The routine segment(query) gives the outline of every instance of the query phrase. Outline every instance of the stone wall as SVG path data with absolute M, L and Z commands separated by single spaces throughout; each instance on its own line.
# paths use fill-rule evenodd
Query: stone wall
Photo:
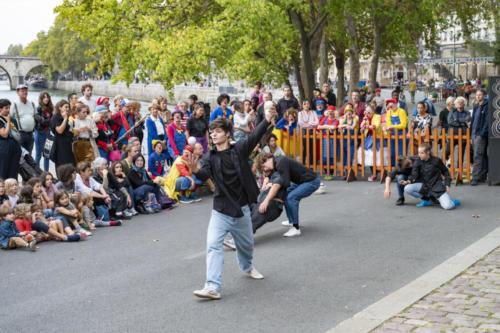
M 128 86 L 124 83 L 120 83 L 112 84 L 111 81 L 58 81 L 56 82 L 51 82 L 51 88 L 61 90 L 80 93 L 81 87 L 84 83 L 92 83 L 94 90 L 94 94 L 112 97 L 118 95 L 122 95 L 129 99 L 149 102 L 153 99 L 159 96 L 166 96 L 170 101 L 169 93 L 159 84 L 131 84 Z M 213 87 L 183 86 L 177 86 L 173 91 L 174 100 L 177 101 L 187 100 L 190 95 L 196 94 L 200 101 L 211 103 L 212 106 L 215 105 L 217 97 L 223 92 L 227 92 L 223 87 Z M 237 97 L 241 100 L 245 97 L 245 93 L 242 91 L 229 92 L 230 97 Z

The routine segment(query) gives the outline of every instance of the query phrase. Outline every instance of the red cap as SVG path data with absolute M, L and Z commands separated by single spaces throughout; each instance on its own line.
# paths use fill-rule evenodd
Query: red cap
M 392 98 L 390 99 L 386 99 L 385 103 L 386 105 L 386 106 L 391 103 L 396 104 L 398 103 L 397 99 Z
M 107 97 L 98 97 L 97 102 L 96 100 L 96 105 L 104 105 L 104 104 L 106 100 L 109 101 L 109 98 Z
M 377 88 L 376 87 L 375 92 L 381 92 L 381 88 Z
M 193 153 L 193 151 L 194 151 L 192 146 L 188 145 L 187 144 L 184 148 L 184 150 L 188 150 L 189 152 Z
M 336 109 L 336 107 L 332 105 L 329 105 L 327 108 L 327 110 L 331 111 L 335 111 Z

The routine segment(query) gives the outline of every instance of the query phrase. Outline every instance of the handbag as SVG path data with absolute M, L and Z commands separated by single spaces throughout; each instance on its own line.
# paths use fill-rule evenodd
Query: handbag
M 15 122 L 11 122 L 11 127 L 9 133 L 10 136 L 18 142 L 22 141 L 21 140 L 21 135 L 16 126 L 16 124 Z M 7 122 L 2 118 L 0 118 L 0 120 L 7 128 Z
M 55 137 L 51 131 L 49 131 L 44 145 L 42 154 L 44 158 L 45 158 L 49 159 L 53 161 L 54 160 L 55 150 Z

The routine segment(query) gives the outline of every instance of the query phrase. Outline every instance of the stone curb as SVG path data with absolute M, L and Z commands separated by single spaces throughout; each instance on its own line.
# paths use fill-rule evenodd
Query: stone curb
M 428 272 L 394 292 L 385 297 L 329 330 L 325 333 L 358 333 L 369 332 L 377 327 L 387 320 L 395 316 L 411 305 L 442 285 L 451 280 L 499 246 L 500 246 L 500 226 L 498 228 Z

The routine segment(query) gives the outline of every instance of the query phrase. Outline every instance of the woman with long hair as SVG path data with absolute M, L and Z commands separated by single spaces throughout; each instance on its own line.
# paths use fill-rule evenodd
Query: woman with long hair
M 35 127 L 35 147 L 36 155 L 35 160 L 38 166 L 42 158 L 42 155 L 46 140 L 50 130 L 50 122 L 53 114 L 54 108 L 51 98 L 48 92 L 44 91 L 39 94 L 38 106 L 35 115 L 36 126 Z M 50 159 L 44 157 L 44 163 L 43 167 L 44 171 L 48 171 L 49 167 L 49 163 Z
M 54 162 L 56 166 L 56 170 L 60 165 L 71 164 L 75 165 L 75 158 L 72 150 L 73 134 L 72 130 L 73 124 L 69 119 L 70 104 L 65 100 L 60 100 L 55 107 L 53 116 L 50 123 L 50 128 L 54 135 L 54 144 L 53 151 L 51 154 L 51 158 Z

